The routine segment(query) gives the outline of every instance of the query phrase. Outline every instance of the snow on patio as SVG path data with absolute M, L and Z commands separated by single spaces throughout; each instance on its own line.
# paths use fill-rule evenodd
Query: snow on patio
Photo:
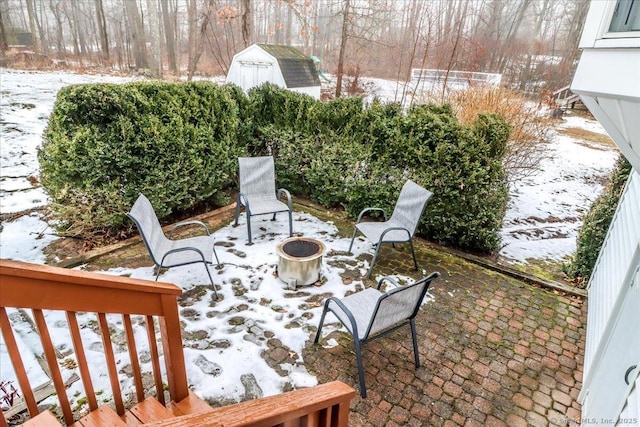
M 288 389 L 312 386 L 317 383 L 315 377 L 306 371 L 301 354 L 319 320 L 323 301 L 330 295 L 341 297 L 362 287 L 362 280 L 342 279 L 343 272 L 350 270 L 349 277 L 364 277 L 369 266 L 367 261 L 357 259 L 364 252 L 371 252 L 371 244 L 357 237 L 351 255 L 347 254 L 350 238 L 339 237 L 337 229 L 331 222 L 324 222 L 304 212 L 294 212 L 294 233 L 321 240 L 326 246 L 320 282 L 291 291 L 276 275 L 277 255 L 275 249 L 277 243 L 288 237 L 288 221 L 282 213 L 276 221 L 271 221 L 270 215 L 253 219 L 254 245 L 247 245 L 246 222 L 241 220 L 239 227 L 229 225 L 215 232 L 217 254 L 223 265 L 222 269 L 211 268 L 215 283 L 219 286 L 220 300 L 216 301 L 203 265 L 199 264 L 173 268 L 164 272 L 158 280 L 177 284 L 185 291 L 179 307 L 184 328 L 185 359 L 190 386 L 201 397 L 214 400 L 233 401 L 249 397 L 274 395 Z M 94 384 L 104 400 L 111 395 L 95 314 L 78 314 L 78 318 Z M 54 342 L 59 351 L 66 354 L 72 347 L 63 312 L 47 312 L 46 316 Z M 122 343 L 123 329 L 121 316 L 109 315 L 119 373 L 127 372 L 130 361 L 126 346 Z M 279 341 L 278 346 L 289 350 L 289 357 L 275 369 L 263 358 L 263 353 L 268 352 L 270 339 Z M 119 268 L 103 271 L 108 274 L 155 280 L 154 268 L 150 266 L 133 269 Z M 31 343 L 26 349 L 33 353 L 41 353 L 34 331 L 24 326 L 17 334 Z M 133 321 L 140 354 L 147 352 L 144 326 Z M 15 380 L 11 366 L 6 355 L 0 356 L 3 380 Z M 72 401 L 81 398 L 81 385 L 79 381 L 72 384 L 68 393 Z M 335 317 L 329 314 L 323 336 L 338 328 Z M 66 381 L 76 372 L 74 363 L 64 364 L 63 375 Z M 133 390 L 132 378 L 127 378 L 121 386 L 126 393 Z M 142 356 L 142 372 L 151 372 L 150 361 Z M 18 321 L 22 313 L 10 309 L 10 316 Z M 44 379 L 37 363 L 32 365 L 40 380 Z M 400 283 L 411 281 L 408 277 L 394 276 Z

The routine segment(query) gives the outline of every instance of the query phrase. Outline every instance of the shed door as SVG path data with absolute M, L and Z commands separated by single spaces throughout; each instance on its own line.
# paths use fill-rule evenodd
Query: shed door
M 263 83 L 272 81 L 272 63 L 262 63 L 252 62 L 250 63 L 242 63 L 240 69 L 242 85 L 243 90 L 247 90 L 253 87 L 262 85 Z
M 638 376 L 640 359 L 640 266 L 635 265 L 635 273 L 631 277 L 626 297 L 621 305 L 617 320 L 611 332 L 609 341 L 593 377 L 584 406 L 583 418 L 598 424 L 609 424 L 614 425 L 617 421 L 622 425 L 627 425 L 626 420 L 618 420 L 624 407 L 624 416 L 634 421 L 629 425 L 638 425 L 638 407 L 633 411 L 634 404 L 627 406 L 629 396 L 635 396 L 632 392 Z M 630 410 L 636 414 L 629 414 Z

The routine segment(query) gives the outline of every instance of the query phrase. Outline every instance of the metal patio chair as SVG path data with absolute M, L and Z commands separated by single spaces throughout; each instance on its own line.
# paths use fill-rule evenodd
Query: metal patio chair
M 162 269 L 203 262 L 217 300 L 218 295 L 209 270 L 208 266 L 213 264 L 214 256 L 217 265 L 220 265 L 214 246 L 214 238 L 210 233 L 208 228 L 202 221 L 186 221 L 175 224 L 170 231 L 170 235 L 176 228 L 189 225 L 197 225 L 204 228 L 206 235 L 191 237 L 175 240 L 168 238 L 163 231 L 153 207 L 150 202 L 144 195 L 140 194 L 127 216 L 136 224 L 152 260 L 158 269 L 155 279 L 157 281 Z
M 375 252 L 367 277 L 370 278 L 382 243 L 402 243 L 409 242 L 416 270 L 419 270 L 412 240 L 425 207 L 432 193 L 409 179 L 403 186 L 390 219 L 388 217 L 386 211 L 380 208 L 365 208 L 359 214 L 348 251 L 350 254 L 358 230 L 369 240 L 375 244 Z M 364 214 L 372 211 L 382 211 L 385 222 L 361 222 Z
M 293 236 L 292 225 L 292 205 L 291 196 L 288 190 L 281 188 L 276 191 L 275 179 L 274 160 L 272 156 L 264 156 L 260 157 L 239 157 L 239 171 L 240 191 L 237 198 L 234 226 L 237 226 L 241 208 L 244 207 L 246 213 L 249 245 L 252 243 L 251 222 L 251 217 L 266 214 L 273 214 L 272 221 L 276 219 L 276 214 L 280 212 L 288 212 L 289 220 L 289 237 Z M 283 194 L 288 199 L 286 204 L 280 201 Z
M 416 331 L 415 318 L 432 281 L 440 276 L 440 272 L 435 272 L 430 275 L 409 285 L 401 286 L 392 278 L 386 277 L 379 280 L 377 288 L 368 288 L 350 295 L 342 299 L 332 297 L 326 300 L 314 342 L 316 345 L 320 340 L 322 328 L 327 312 L 331 311 L 346 328 L 353 338 L 359 377 L 361 396 L 366 398 L 366 390 L 362 359 L 361 348 L 363 344 L 387 334 L 406 324 L 410 325 L 412 337 L 414 356 L 414 362 L 416 369 L 420 366 Z M 386 280 L 396 287 L 386 292 L 380 291 L 381 286 Z

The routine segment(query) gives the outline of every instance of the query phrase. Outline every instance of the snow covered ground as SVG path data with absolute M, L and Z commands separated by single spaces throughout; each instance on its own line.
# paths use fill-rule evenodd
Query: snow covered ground
M 305 371 L 300 352 L 309 335 L 309 326 L 316 326 L 320 307 L 313 303 L 313 295 L 329 292 L 339 297 L 361 285 L 361 281 L 343 283 L 339 274 L 348 268 L 364 274 L 368 266 L 362 261 L 352 265 L 342 262 L 349 240 L 338 236 L 334 226 L 302 212 L 296 214 L 296 229 L 321 240 L 328 246 L 322 273 L 328 280 L 321 288 L 311 286 L 300 295 L 286 291 L 273 273 L 275 259 L 274 244 L 286 235 L 286 225 L 283 220 L 263 224 L 270 234 L 266 236 L 257 229 L 262 223 L 255 223 L 256 245 L 244 247 L 245 227 L 225 227 L 216 233 L 217 239 L 233 245 L 230 251 L 220 247 L 219 254 L 225 265 L 214 280 L 222 285 L 223 301 L 210 308 L 211 291 L 196 300 L 184 318 L 187 332 L 200 332 L 208 338 L 184 345 L 189 378 L 197 394 L 210 398 L 242 398 L 244 391 L 241 379 L 251 375 L 265 395 L 278 394 L 287 383 L 297 387 L 315 385 L 315 378 Z M 557 132 L 546 148 L 548 152 L 539 172 L 511 187 L 509 208 L 504 223 L 502 256 L 512 262 L 526 262 L 531 259 L 544 260 L 561 260 L 574 251 L 577 232 L 581 224 L 580 218 L 600 192 L 602 179 L 608 175 L 618 154 L 612 147 L 586 144 Z M 90 82 L 124 82 L 132 79 L 109 76 L 29 72 L 0 69 L 0 214 L 6 215 L 44 206 L 48 201 L 45 192 L 37 186 L 38 166 L 36 151 L 58 90 L 65 85 Z M 56 238 L 54 231 L 44 222 L 40 211 L 36 210 L 3 223 L 0 233 L 0 257 L 39 263 L 44 263 L 43 249 Z M 263 361 L 259 354 L 266 350 L 269 337 L 278 338 L 290 349 L 294 362 L 280 367 L 287 373 L 282 376 Z M 196 265 L 173 269 L 163 275 L 162 280 L 179 284 L 186 291 L 193 290 L 195 284 L 209 283 L 203 266 Z M 100 358 L 100 339 L 89 326 L 96 320 L 85 314 L 79 321 L 84 325 L 83 337 L 89 345 L 90 357 Z M 62 318 L 49 317 L 55 342 L 63 349 L 71 349 Z M 579 117 L 566 117 L 559 126 L 580 128 L 599 133 L 605 132 L 597 122 Z M 106 273 L 153 279 L 152 268 L 114 269 Z M 0 341 L 0 374 L 3 380 L 11 380 L 13 375 L 4 344 Z M 398 93 L 390 83 L 371 78 L 371 85 L 378 85 L 380 98 L 392 100 Z M 19 346 L 37 353 L 37 341 L 27 327 L 20 333 Z M 108 380 L 104 371 L 95 370 L 96 389 L 108 390 Z M 44 374 L 38 364 L 33 361 L 29 365 L 34 384 L 40 384 Z M 354 250 L 355 256 L 372 248 L 358 241 Z M 128 363 L 128 356 L 123 352 L 119 357 L 121 368 Z M 73 395 L 80 385 L 78 381 L 71 386 L 69 396 Z M 9 314 L 19 322 L 22 313 L 14 311 Z M 236 307 L 241 303 L 249 307 L 240 313 Z M 121 327 L 118 319 L 113 319 L 114 327 Z M 315 314 L 310 320 L 305 311 Z M 239 323 L 232 317 L 242 317 Z

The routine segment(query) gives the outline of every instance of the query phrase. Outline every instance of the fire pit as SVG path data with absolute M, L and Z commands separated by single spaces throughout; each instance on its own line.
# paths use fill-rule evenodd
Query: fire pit
M 322 257 L 326 246 L 321 242 L 315 239 L 300 237 L 293 237 L 280 242 L 276 247 L 276 251 L 279 255 L 278 270 L 278 275 L 280 279 L 286 283 L 288 288 L 293 289 L 297 286 L 304 286 L 312 284 L 316 282 L 320 279 L 320 271 L 322 264 Z

